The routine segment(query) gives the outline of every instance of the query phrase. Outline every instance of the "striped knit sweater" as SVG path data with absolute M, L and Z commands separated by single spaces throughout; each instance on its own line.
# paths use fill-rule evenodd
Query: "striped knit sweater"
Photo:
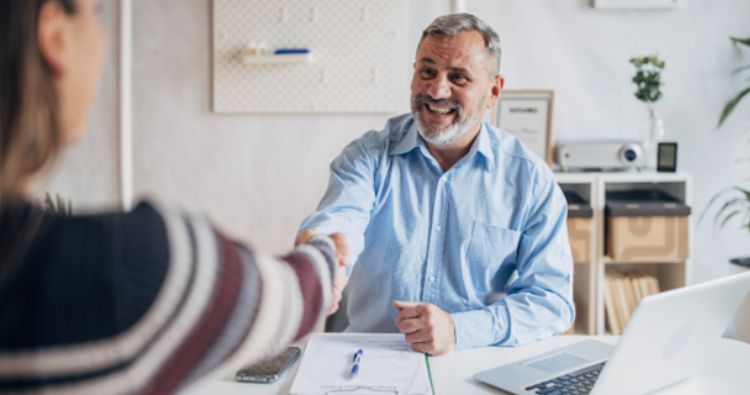
M 306 335 L 323 316 L 329 303 L 335 258 L 334 246 L 328 238 L 316 239 L 281 258 L 262 255 L 226 238 L 203 219 L 158 209 L 147 203 L 142 203 L 130 213 L 67 217 L 45 214 L 41 225 L 21 262 L 0 284 L 0 393 L 111 394 L 170 394 L 199 377 L 212 371 L 227 371 L 278 352 L 289 343 Z M 0 238 L 14 231 L 0 226 Z

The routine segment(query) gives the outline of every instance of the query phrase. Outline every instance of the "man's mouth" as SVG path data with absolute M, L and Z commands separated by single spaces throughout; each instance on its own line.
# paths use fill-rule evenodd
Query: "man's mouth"
M 425 107 L 429 112 L 444 115 L 455 112 L 454 108 L 450 106 L 440 105 L 432 103 L 427 103 L 426 102 Z

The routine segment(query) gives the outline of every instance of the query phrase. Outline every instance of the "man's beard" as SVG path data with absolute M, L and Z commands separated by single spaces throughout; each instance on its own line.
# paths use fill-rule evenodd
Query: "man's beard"
M 461 103 L 454 99 L 433 99 L 424 94 L 418 94 L 412 100 L 412 114 L 417 126 L 419 135 L 427 142 L 433 145 L 447 145 L 453 142 L 470 131 L 470 129 L 476 122 L 478 118 L 477 115 L 466 117 Z M 432 104 L 451 108 L 455 113 L 455 118 L 451 125 L 442 129 L 429 128 L 421 119 L 421 110 L 430 111 L 425 105 Z

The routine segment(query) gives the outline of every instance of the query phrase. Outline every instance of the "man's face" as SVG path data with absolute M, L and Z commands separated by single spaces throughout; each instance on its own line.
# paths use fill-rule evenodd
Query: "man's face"
M 474 31 L 466 31 L 453 36 L 426 36 L 418 48 L 411 88 L 411 99 L 412 113 L 417 123 L 420 135 L 429 143 L 436 146 L 461 145 L 468 145 L 478 133 L 485 110 L 493 105 L 499 96 L 502 85 L 502 78 L 494 73 L 495 62 L 486 48 L 481 33 Z

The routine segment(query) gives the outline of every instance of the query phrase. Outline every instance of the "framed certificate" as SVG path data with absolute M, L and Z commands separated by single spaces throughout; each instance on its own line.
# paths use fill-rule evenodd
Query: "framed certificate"
M 554 98 L 554 90 L 503 90 L 495 109 L 492 113 L 492 122 L 497 126 L 519 137 L 526 147 L 543 159 L 548 165 L 552 164 L 553 145 L 552 128 L 552 122 Z

